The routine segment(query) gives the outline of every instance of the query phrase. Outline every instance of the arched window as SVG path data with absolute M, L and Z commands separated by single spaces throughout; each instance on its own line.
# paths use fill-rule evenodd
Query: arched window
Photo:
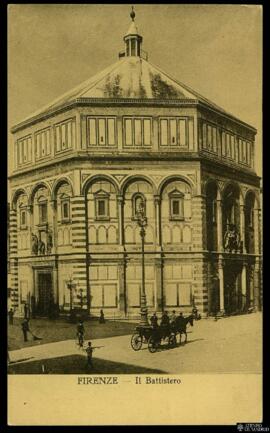
M 38 201 L 39 213 L 39 223 L 40 225 L 45 224 L 48 222 L 48 216 L 47 201 L 44 197 L 40 197 Z

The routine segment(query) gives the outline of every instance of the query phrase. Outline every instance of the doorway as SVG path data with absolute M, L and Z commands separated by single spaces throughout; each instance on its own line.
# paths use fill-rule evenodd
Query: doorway
M 50 314 L 53 303 L 53 296 L 52 277 L 52 273 L 50 272 L 38 272 L 37 278 L 38 290 L 38 296 L 37 313 L 42 316 L 49 316 Z
M 224 304 L 225 310 L 227 314 L 232 314 L 236 313 L 241 312 L 242 308 L 242 304 L 241 281 L 241 267 L 237 264 L 231 263 L 224 267 Z

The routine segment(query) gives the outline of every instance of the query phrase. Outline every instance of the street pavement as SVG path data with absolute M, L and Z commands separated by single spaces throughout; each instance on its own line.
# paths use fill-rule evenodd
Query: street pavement
M 254 313 L 246 315 L 234 316 L 220 319 L 216 321 L 212 318 L 195 321 L 193 327 L 188 327 L 188 342 L 173 348 L 167 348 L 165 344 L 160 350 L 153 354 L 148 351 L 147 345 L 143 345 L 142 349 L 136 352 L 131 347 L 130 342 L 131 336 L 127 335 L 91 340 L 94 348 L 93 362 L 97 359 L 110 361 L 124 365 L 131 365 L 151 370 L 156 369 L 161 372 L 170 374 L 193 373 L 261 373 L 262 369 L 262 313 Z M 77 346 L 76 340 L 63 341 L 21 348 L 9 352 L 11 364 L 43 360 L 60 357 L 80 354 L 86 356 L 85 351 Z

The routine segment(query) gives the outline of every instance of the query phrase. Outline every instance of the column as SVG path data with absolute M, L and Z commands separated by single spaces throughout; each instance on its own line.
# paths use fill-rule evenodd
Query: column
M 161 246 L 161 226 L 160 213 L 161 199 L 159 195 L 155 195 L 154 197 L 155 211 L 155 232 L 156 244 L 157 246 Z
M 193 227 L 193 247 L 195 251 L 201 251 L 207 249 L 206 240 L 206 232 L 207 228 L 206 219 L 206 197 L 203 195 L 198 195 L 193 197 L 192 209 Z
M 241 290 L 242 298 L 241 302 L 242 306 L 242 310 L 245 310 L 246 304 L 247 286 L 247 265 L 244 261 L 243 263 L 241 275 Z
M 70 198 L 72 225 L 71 229 L 72 239 L 72 258 L 70 275 L 72 274 L 73 279 L 76 283 L 76 289 L 78 293 L 82 288 L 82 296 L 87 297 L 87 308 L 90 309 L 90 298 L 89 275 L 89 268 L 87 251 L 88 249 L 88 221 L 86 221 L 87 216 L 86 201 L 84 196 L 77 195 Z
M 156 280 L 155 282 L 156 284 L 155 303 L 155 307 L 154 305 L 155 310 L 159 312 L 164 310 L 164 305 L 163 284 L 163 268 L 164 264 L 163 261 L 163 257 L 161 257 L 155 259 Z
M 124 313 L 125 318 L 127 314 L 127 308 L 126 289 L 126 283 L 125 279 L 126 271 L 126 259 L 124 256 L 120 261 L 118 266 L 119 272 L 119 309 L 121 317 Z
M 261 244 L 260 239 L 261 241 L 260 224 L 260 209 L 256 208 L 255 210 L 254 208 L 254 250 L 255 254 L 259 254 L 261 253 L 260 248 L 261 250 Z
M 240 240 L 242 241 L 243 251 L 244 255 L 246 252 L 245 233 L 245 208 L 244 204 L 240 204 Z
M 118 209 L 118 239 L 119 245 L 123 247 L 124 245 L 124 222 L 123 215 L 124 199 L 122 195 L 118 195 L 117 197 Z
M 261 295 L 260 290 L 261 292 L 260 283 L 260 271 L 261 273 L 260 265 L 260 261 L 257 257 L 255 260 L 254 271 L 254 307 L 256 310 L 260 310 L 261 308 Z
M 12 308 L 18 307 L 19 303 L 18 277 L 18 259 L 17 254 L 18 256 L 17 243 L 17 213 L 15 209 L 11 209 L 9 219 L 9 229 L 10 245 L 9 252 L 11 281 L 11 304 Z
M 217 199 L 217 239 L 218 251 L 221 252 L 223 251 L 223 246 L 222 227 L 222 201 L 221 199 Z
M 32 254 L 32 242 L 33 224 L 33 205 L 29 205 L 27 206 L 28 218 L 28 225 L 29 237 L 29 241 L 30 247 L 29 245 L 30 254 Z
M 52 220 L 52 252 L 57 253 L 57 242 L 58 238 L 57 233 L 57 200 L 55 199 L 53 200 L 51 200 L 50 205 L 51 203 L 52 215 L 53 219 Z
M 224 265 L 222 259 L 219 259 L 218 266 L 219 284 L 219 295 L 220 313 L 223 314 L 224 314 Z
M 251 265 L 249 271 L 249 301 L 250 307 L 254 307 L 254 267 L 255 266 Z

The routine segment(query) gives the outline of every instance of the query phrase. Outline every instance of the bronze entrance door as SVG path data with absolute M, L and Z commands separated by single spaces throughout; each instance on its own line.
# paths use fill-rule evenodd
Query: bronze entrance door
M 50 312 L 51 307 L 53 303 L 52 277 L 52 273 L 50 272 L 39 272 L 37 276 L 38 278 L 38 303 L 37 310 L 38 314 L 44 316 L 48 316 Z
M 224 305 L 226 313 L 231 314 L 236 313 L 241 311 L 242 307 L 242 299 L 240 283 L 240 270 L 239 265 L 231 263 L 226 266 L 224 270 Z

